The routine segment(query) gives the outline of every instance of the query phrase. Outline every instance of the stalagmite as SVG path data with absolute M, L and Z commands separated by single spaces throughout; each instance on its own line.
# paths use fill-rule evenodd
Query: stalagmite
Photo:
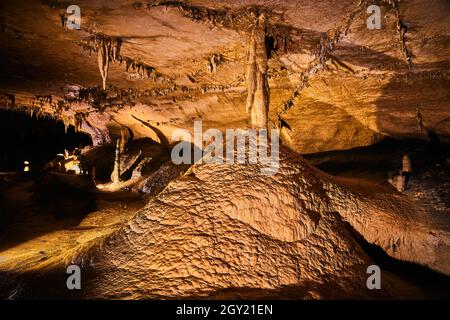
M 125 145 L 127 141 L 126 142 L 125 136 L 125 132 L 124 128 L 121 128 L 121 133 L 119 149 L 119 154 L 122 155 L 125 151 Z
M 251 119 L 251 125 L 255 128 L 267 128 L 268 124 L 269 96 L 269 87 L 267 77 L 267 65 L 268 57 L 265 42 L 266 17 L 262 13 L 256 20 L 248 37 L 248 46 L 246 72 L 246 76 L 248 92 L 246 107 Z
M 113 184 L 117 184 L 120 183 L 120 140 L 122 139 L 117 139 L 116 145 L 115 158 L 114 163 L 114 167 L 113 171 L 111 175 L 111 180 Z
M 133 179 L 138 178 L 142 176 L 142 172 L 143 168 L 153 159 L 150 157 L 144 157 L 139 163 L 136 167 L 132 172 L 132 175 L 131 179 Z

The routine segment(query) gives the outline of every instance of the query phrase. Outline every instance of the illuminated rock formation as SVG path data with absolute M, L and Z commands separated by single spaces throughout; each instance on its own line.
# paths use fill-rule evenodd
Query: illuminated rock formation
M 259 166 L 206 164 L 195 165 L 181 177 L 173 181 L 125 226 L 115 233 L 79 252 L 69 260 L 81 264 L 93 277 L 86 285 L 87 295 L 94 297 L 127 298 L 183 297 L 209 295 L 219 290 L 246 288 L 273 289 L 295 286 L 300 297 L 375 297 L 377 293 L 371 292 L 366 287 L 366 268 L 373 263 L 351 234 L 352 227 L 368 241 L 380 246 L 390 255 L 400 259 L 426 265 L 449 275 L 446 253 L 450 244 L 450 235 L 426 220 L 430 217 L 412 206 L 405 198 L 365 186 L 351 187 L 339 182 L 314 168 L 293 152 L 282 148 L 279 174 L 269 177 L 261 175 Z M 387 278 L 385 294 L 396 294 Z
M 247 111 L 250 115 L 252 128 L 267 128 L 268 122 L 269 100 L 269 87 L 267 78 L 268 60 L 265 40 L 266 34 L 266 18 L 264 14 L 261 14 L 252 21 L 254 25 L 250 26 L 251 31 L 248 37 L 248 46 L 246 71 L 247 89 L 247 100 L 246 105 Z
M 316 170 L 296 154 L 340 150 L 372 145 L 387 138 L 401 139 L 410 138 L 450 142 L 450 111 L 449 104 L 450 70 L 449 1 L 347 0 L 224 0 L 157 1 L 147 0 L 83 1 L 80 5 L 83 18 L 80 31 L 66 28 L 65 1 L 21 1 L 3 0 L 0 21 L 0 108 L 34 117 L 61 121 L 66 132 L 74 130 L 89 134 L 93 143 L 88 168 L 97 168 L 97 176 L 104 176 L 97 188 L 112 191 L 132 190 L 145 193 L 152 200 L 117 232 L 71 249 L 53 259 L 58 268 L 74 261 L 90 271 L 86 292 L 91 297 L 137 298 L 206 296 L 231 288 L 276 289 L 294 285 L 304 297 L 372 296 L 366 287 L 366 268 L 373 262 L 352 235 L 357 233 L 395 258 L 420 264 L 444 274 L 449 274 L 448 231 L 418 205 L 414 206 L 402 195 L 362 183 L 345 182 Z M 172 145 L 172 133 L 178 129 L 192 130 L 194 122 L 200 118 L 204 129 L 279 128 L 285 146 L 282 150 L 280 172 L 272 177 L 261 176 L 258 166 L 195 165 L 185 174 L 186 167 L 176 167 L 161 155 Z M 129 133 L 130 140 L 149 139 L 162 150 L 158 156 L 138 150 L 125 150 L 124 129 Z M 380 9 L 381 30 L 367 28 L 368 6 L 376 4 Z
M 60 10 L 38 2 L 24 2 L 19 6 L 13 1 L 4 1 L 1 39 L 3 44 L 2 57 L 1 107 L 22 110 L 30 114 L 55 117 L 71 125 L 76 125 L 75 113 L 85 114 L 80 130 L 90 134 L 95 144 L 107 143 L 117 138 L 114 133 L 122 126 L 130 127 L 136 137 L 150 137 L 156 141 L 169 140 L 174 128 L 192 128 L 192 119 L 202 116 L 204 127 L 236 128 L 253 125 L 245 107 L 263 115 L 254 126 L 265 125 L 265 111 L 268 107 L 268 125 L 282 121 L 290 128 L 282 132 L 283 140 L 295 151 L 308 153 L 370 145 L 386 137 L 427 139 L 427 131 L 434 131 L 442 141 L 448 141 L 450 134 L 448 99 L 449 75 L 448 40 L 448 1 L 437 0 L 423 8 L 420 2 L 378 1 L 382 17 L 380 30 L 367 29 L 367 8 L 373 1 L 332 0 L 315 3 L 283 0 L 279 1 L 227 1 L 213 4 L 206 1 L 137 1 L 130 3 L 119 1 L 107 9 L 95 3 L 82 4 L 83 17 L 93 17 L 83 21 L 80 31 L 61 29 Z M 53 81 L 30 79 L 29 73 L 49 76 Z M 33 12 L 42 18 L 38 29 L 34 18 L 19 12 Z M 97 87 L 99 68 L 103 78 L 101 86 Z M 11 57 L 17 57 L 18 63 L 8 63 Z M 29 51 L 21 51 L 25 42 Z M 270 87 L 270 102 L 266 101 Z M 33 69 L 22 67 L 34 65 Z M 49 95 L 51 100 L 41 98 Z

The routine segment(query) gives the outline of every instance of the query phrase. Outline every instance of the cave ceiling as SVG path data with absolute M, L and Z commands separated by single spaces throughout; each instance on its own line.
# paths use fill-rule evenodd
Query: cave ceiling
M 386 137 L 403 138 L 425 138 L 427 130 L 433 131 L 443 140 L 450 140 L 450 2 L 446 0 L 418 1 L 311 0 L 297 1 L 280 0 L 174 1 L 76 1 L 81 10 L 81 30 L 67 28 L 67 7 L 76 3 L 48 1 L 2 1 L 0 5 L 0 95 L 0 108 L 11 108 L 39 116 L 54 117 L 90 134 L 96 144 L 109 142 L 125 127 L 132 131 L 135 137 L 149 137 L 159 142 L 169 141 L 175 128 L 192 128 L 194 119 L 202 119 L 204 127 L 224 129 L 250 126 L 246 106 L 247 89 L 245 71 L 248 34 L 255 16 L 262 13 L 267 17 L 266 44 L 269 53 L 268 80 L 270 91 L 269 123 L 281 127 L 283 141 L 295 151 L 306 153 L 370 145 Z M 367 26 L 367 7 L 374 3 L 381 7 L 381 29 L 370 30 Z M 102 90 L 102 75 L 99 69 L 100 52 L 105 45 L 109 48 L 106 90 Z

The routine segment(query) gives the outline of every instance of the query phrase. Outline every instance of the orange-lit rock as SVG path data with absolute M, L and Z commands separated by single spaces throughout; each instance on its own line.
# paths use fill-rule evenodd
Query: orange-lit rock
M 93 275 L 86 286 L 87 296 L 109 298 L 132 298 L 183 297 L 209 295 L 221 289 L 278 289 L 288 286 L 295 286 L 298 297 L 328 297 L 376 297 L 377 293 L 366 289 L 366 268 L 373 263 L 353 237 L 347 222 L 369 242 L 381 246 L 390 256 L 424 265 L 449 275 L 448 263 L 449 233 L 430 222 L 431 216 L 413 206 L 405 197 L 394 195 L 370 185 L 356 188 L 315 169 L 296 154 L 282 148 L 279 174 L 271 177 L 261 175 L 259 166 L 206 164 L 195 165 L 181 177 L 171 182 L 164 191 L 154 198 L 123 227 L 109 236 L 77 253 L 70 261 L 83 265 L 86 271 Z M 387 278 L 384 283 L 387 287 L 383 294 L 395 296 L 398 292 Z

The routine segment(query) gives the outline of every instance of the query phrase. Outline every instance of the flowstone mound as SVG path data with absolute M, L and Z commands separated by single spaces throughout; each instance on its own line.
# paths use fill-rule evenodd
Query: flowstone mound
M 108 237 L 77 253 L 70 261 L 83 265 L 90 275 L 83 285 L 88 296 L 106 298 L 138 298 L 208 296 L 219 290 L 233 288 L 274 289 L 295 286 L 303 297 L 373 297 L 380 294 L 366 289 L 367 269 L 373 262 L 351 234 L 348 222 L 368 241 L 379 245 L 394 257 L 429 265 L 436 269 L 442 269 L 448 259 L 438 256 L 437 247 L 448 246 L 448 235 L 437 230 L 429 230 L 425 224 L 415 219 L 425 213 L 416 213 L 400 195 L 381 193 L 378 189 L 353 191 L 351 186 L 342 186 L 332 177 L 316 169 L 295 153 L 282 147 L 280 151 L 280 168 L 275 176 L 263 176 L 258 165 L 194 164 L 184 175 L 170 183 L 159 195 L 155 197 L 122 228 Z M 394 294 L 393 289 L 386 276 L 383 294 Z

